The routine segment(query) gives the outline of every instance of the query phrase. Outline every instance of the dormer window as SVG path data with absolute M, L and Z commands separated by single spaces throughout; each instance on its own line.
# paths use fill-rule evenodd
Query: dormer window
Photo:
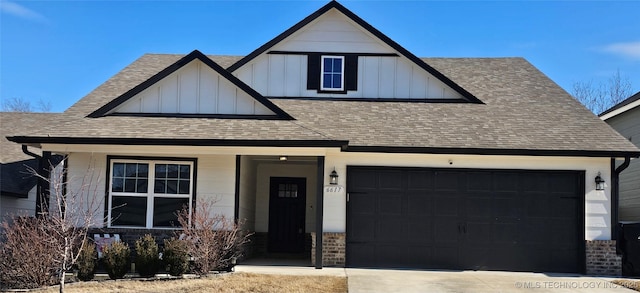
M 321 90 L 326 91 L 344 91 L 344 56 L 322 56 L 321 65 Z

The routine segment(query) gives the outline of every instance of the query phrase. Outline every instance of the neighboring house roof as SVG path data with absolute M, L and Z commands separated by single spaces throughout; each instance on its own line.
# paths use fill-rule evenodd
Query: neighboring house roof
M 89 118 L 89 114 L 152 77 L 185 55 L 146 54 L 128 66 L 71 107 L 53 123 L 20 133 L 12 141 L 36 145 L 40 143 L 71 143 L 193 145 L 325 146 L 341 147 L 347 151 L 367 151 L 445 153 L 600 156 L 639 156 L 640 151 L 608 126 L 532 65 L 522 58 L 427 58 L 423 59 L 484 103 L 445 103 L 345 101 L 282 99 L 269 99 L 278 107 L 292 116 L 295 120 L 277 120 L 112 116 Z M 241 58 L 226 56 L 207 56 L 217 63 L 227 66 Z
M 600 114 L 599 115 L 602 120 L 606 120 L 610 118 L 614 117 L 627 111 L 640 106 L 640 92 L 639 92 L 617 104 L 605 111 Z
M 28 193 L 37 183 L 37 178 L 28 172 L 28 168 L 38 169 L 38 161 L 32 157 L 23 152 L 20 146 L 6 139 L 6 136 L 12 136 L 26 133 L 31 129 L 45 125 L 53 122 L 59 114 L 45 113 L 0 112 L 0 195 L 6 196 L 27 197 Z M 29 150 L 39 155 L 39 150 Z

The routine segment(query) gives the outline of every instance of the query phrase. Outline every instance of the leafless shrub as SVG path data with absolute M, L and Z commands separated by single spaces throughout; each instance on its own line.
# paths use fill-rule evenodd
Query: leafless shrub
M 194 259 L 194 272 L 200 275 L 204 275 L 214 270 L 229 270 L 233 267 L 235 259 L 241 257 L 243 253 L 243 245 L 249 241 L 250 235 L 241 229 L 242 223 L 235 223 L 233 219 L 229 219 L 222 215 L 214 215 L 213 212 L 214 201 L 203 201 L 198 203 L 192 215 L 187 208 L 183 208 L 178 214 L 178 220 L 181 226 L 181 238 L 186 240 L 189 253 Z
M 87 232 L 100 206 L 101 197 L 97 196 L 97 190 L 90 190 L 95 187 L 98 179 L 90 166 L 73 190 L 67 187 L 65 169 L 60 166 L 51 166 L 51 178 L 46 178 L 34 170 L 29 171 L 35 175 L 49 182 L 50 201 L 41 203 L 49 211 L 40 214 L 35 218 L 12 217 L 2 223 L 3 233 L 0 243 L 0 273 L 2 280 L 2 286 L 6 288 L 32 288 L 59 283 L 59 292 L 64 292 L 65 274 L 77 261 L 84 243 L 87 239 Z M 29 276 L 24 279 L 23 275 Z
M 27 288 L 27 289 L 56 284 L 58 279 L 58 275 L 56 271 L 56 259 L 53 253 L 57 247 L 56 242 L 48 235 L 52 232 L 47 225 L 43 225 L 43 219 L 37 218 L 17 216 L 13 216 L 8 220 L 3 221 L 0 225 L 4 232 L 0 241 L 0 283 L 2 288 Z

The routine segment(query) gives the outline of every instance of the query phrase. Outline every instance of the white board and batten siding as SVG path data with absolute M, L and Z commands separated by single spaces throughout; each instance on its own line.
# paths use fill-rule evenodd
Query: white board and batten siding
M 213 203 L 211 215 L 223 215 L 228 219 L 233 219 L 234 215 L 235 191 L 235 155 L 196 155 L 197 160 L 197 173 L 195 194 L 197 203 L 209 202 Z M 105 217 L 104 208 L 109 203 L 105 201 L 105 187 L 106 181 L 110 176 L 107 172 L 107 153 L 71 153 L 68 157 L 69 166 L 68 173 L 68 183 L 69 189 L 80 194 L 83 199 L 84 209 L 91 211 L 93 216 L 92 227 L 105 227 L 104 221 Z M 140 154 L 128 153 L 120 153 L 119 155 L 136 157 Z M 163 154 L 162 157 L 176 157 L 175 154 Z
M 461 95 L 379 39 L 360 27 L 348 18 L 337 11 L 332 10 L 272 47 L 269 51 L 292 52 L 354 53 L 379 54 L 395 54 L 399 56 L 358 56 L 358 71 L 357 90 L 342 94 L 320 93 L 316 90 L 307 90 L 307 56 L 292 54 L 268 54 L 268 51 L 255 58 L 235 71 L 234 75 L 263 95 L 269 97 L 300 97 L 390 99 L 464 99 Z
M 112 112 L 123 113 L 205 114 L 257 115 L 275 115 L 272 111 L 205 64 L 199 60 L 193 60 L 188 64 L 131 98 Z

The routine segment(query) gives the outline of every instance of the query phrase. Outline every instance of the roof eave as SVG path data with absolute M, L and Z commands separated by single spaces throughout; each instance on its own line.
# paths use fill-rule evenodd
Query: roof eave
M 264 147 L 330 147 L 345 148 L 349 141 L 344 140 L 262 140 L 240 139 L 191 139 L 187 138 L 183 139 L 175 138 L 106 138 L 84 137 L 46 137 L 24 136 L 13 136 L 6 139 L 17 143 L 34 145 L 51 144 L 66 144 L 77 145 L 81 144 L 102 145 L 148 145 L 157 146 L 161 145 L 172 146 L 241 146 Z
M 616 108 L 612 108 L 606 111 L 599 115 L 600 119 L 605 120 L 605 121 L 609 119 L 624 113 L 637 107 L 640 107 L 640 95 L 638 95 L 638 99 L 632 102 L 620 107 Z
M 531 156 L 576 157 L 597 157 L 620 158 L 630 157 L 635 158 L 640 157 L 640 151 L 593 150 L 564 150 L 542 149 L 506 149 L 484 148 L 464 148 L 442 147 L 414 147 L 392 146 L 349 146 L 342 151 L 351 152 L 365 152 L 388 153 L 404 153 L 427 154 L 443 154 L 466 155 L 508 155 Z

